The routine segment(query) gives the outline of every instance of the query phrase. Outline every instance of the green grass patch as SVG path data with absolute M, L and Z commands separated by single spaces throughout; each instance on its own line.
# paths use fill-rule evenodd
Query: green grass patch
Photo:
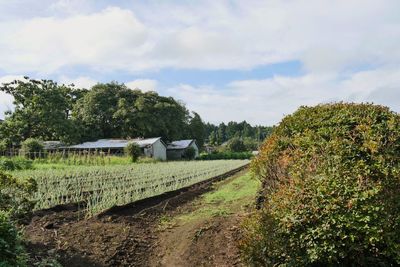
M 228 216 L 244 209 L 254 203 L 255 197 L 259 187 L 260 183 L 257 179 L 253 178 L 249 172 L 241 176 L 229 178 L 228 180 L 222 181 L 216 184 L 214 190 L 205 194 L 193 204 L 197 207 L 195 210 L 185 214 L 180 215 L 174 219 L 185 222 L 207 218 L 210 218 L 218 216 Z

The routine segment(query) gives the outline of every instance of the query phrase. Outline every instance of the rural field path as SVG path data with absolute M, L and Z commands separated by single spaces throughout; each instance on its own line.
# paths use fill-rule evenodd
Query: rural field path
M 222 181 L 202 184 L 174 196 L 166 196 L 165 199 L 156 198 L 144 201 L 137 204 L 111 210 L 99 216 L 88 219 L 84 218 L 82 212 L 73 205 L 60 207 L 36 213 L 29 224 L 25 228 L 25 236 L 28 241 L 27 247 L 32 259 L 31 264 L 41 261 L 45 258 L 50 259 L 54 258 L 64 266 L 85 266 L 92 267 L 115 266 L 242 266 L 239 253 L 236 244 L 240 236 L 239 228 L 242 220 L 253 205 L 258 182 L 252 179 L 245 169 Z

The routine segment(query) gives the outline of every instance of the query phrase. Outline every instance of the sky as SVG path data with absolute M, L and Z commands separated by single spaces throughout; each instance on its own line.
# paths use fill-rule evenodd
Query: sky
M 339 101 L 354 102 L 370 102 L 388 106 L 396 112 L 400 112 L 400 1 L 396 0 L 254 0 L 154 1 L 116 0 L 112 1 L 96 0 L 0 0 L 0 84 L 24 76 L 41 79 L 52 79 L 61 83 L 73 83 L 78 87 L 89 88 L 99 82 L 121 81 L 132 89 L 139 88 L 145 91 L 153 90 L 162 95 L 171 96 L 184 102 L 188 109 L 198 112 L 205 121 L 214 123 L 245 120 L 253 124 L 272 125 L 278 123 L 284 116 L 293 112 L 300 106 Z M 12 109 L 12 97 L 0 92 L 0 118 L 4 118 L 4 111 Z

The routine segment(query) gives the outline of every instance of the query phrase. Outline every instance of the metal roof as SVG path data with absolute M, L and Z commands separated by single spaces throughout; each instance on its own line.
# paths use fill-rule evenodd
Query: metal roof
M 161 137 L 156 137 L 158 138 L 140 139 L 133 139 L 129 140 L 123 139 L 100 139 L 96 141 L 90 142 L 85 142 L 81 144 L 70 146 L 67 148 L 78 149 L 97 149 L 118 148 L 122 148 L 126 147 L 129 143 L 134 142 L 138 144 L 141 148 L 151 145 L 158 141 Z
M 43 143 L 44 149 L 48 150 L 49 149 L 55 149 L 59 148 L 64 145 L 60 142 L 62 141 L 44 141 Z
M 189 139 L 191 140 L 180 140 L 174 141 L 168 144 L 167 149 L 185 149 L 191 145 L 191 143 L 195 141 L 194 139 Z

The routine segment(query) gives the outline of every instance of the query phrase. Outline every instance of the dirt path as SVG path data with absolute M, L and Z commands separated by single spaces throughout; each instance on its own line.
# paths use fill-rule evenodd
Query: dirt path
M 163 199 L 157 198 L 144 201 L 123 208 L 115 209 L 95 218 L 84 219 L 82 212 L 73 206 L 57 208 L 36 213 L 31 222 L 25 229 L 25 235 L 28 242 L 27 247 L 32 259 L 31 265 L 44 259 L 55 259 L 64 266 L 192 266 L 240 266 L 239 255 L 235 245 L 238 235 L 238 225 L 249 204 L 254 200 L 254 185 L 249 189 L 248 179 L 244 171 L 218 183 L 205 183 L 189 189 L 175 196 L 167 196 Z

